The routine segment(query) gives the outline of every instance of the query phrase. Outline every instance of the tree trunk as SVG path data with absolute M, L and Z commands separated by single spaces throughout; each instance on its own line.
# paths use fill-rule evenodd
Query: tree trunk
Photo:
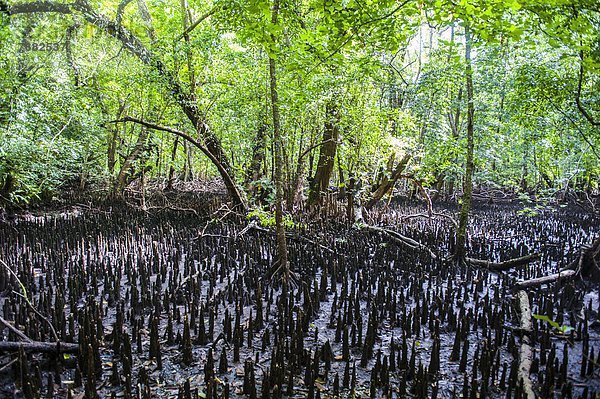
M 175 165 L 174 165 L 176 157 L 178 144 L 179 142 L 179 137 L 177 136 L 174 141 L 172 149 L 170 163 L 169 167 L 168 180 L 166 188 L 166 190 L 172 190 L 175 177 Z
M 183 175 L 184 175 L 184 181 L 190 181 L 194 179 L 193 156 L 193 147 L 191 146 L 187 143 L 186 142 L 184 146 L 185 150 L 185 159 Z
M 172 128 L 162 126 L 136 118 L 126 116 L 119 120 L 111 121 L 111 123 L 131 122 L 136 123 L 151 129 L 169 132 L 184 139 L 186 143 L 192 144 L 208 157 L 212 163 L 216 166 L 220 174 L 224 176 L 224 180 L 228 190 L 232 193 L 232 197 L 236 200 L 236 207 L 239 207 L 241 211 L 246 211 L 247 209 L 243 196 L 238 190 L 232 179 L 227 172 L 205 145 L 193 137 L 186 133 Z
M 248 173 L 247 172 L 245 185 L 249 191 L 253 194 L 255 193 L 254 183 L 262 177 L 263 163 L 264 163 L 267 140 L 267 127 L 265 123 L 261 123 L 256 133 L 256 136 L 252 153 L 252 157 Z
M 277 87 L 276 66 L 276 61 L 271 54 L 269 57 L 269 70 L 273 128 L 274 152 L 274 176 L 276 193 L 275 204 L 276 237 L 277 245 L 277 260 L 280 270 L 282 270 L 285 282 L 289 279 L 289 268 L 287 248 L 285 228 L 283 221 L 283 193 L 284 189 L 283 184 L 283 143 L 280 122 L 280 116 Z M 277 26 L 279 7 L 279 0 L 273 0 L 272 11 L 272 24 Z M 271 40 L 275 41 L 274 35 L 271 35 Z
M 467 144 L 465 174 L 463 188 L 462 203 L 459 218 L 459 225 L 457 233 L 456 242 L 455 255 L 457 259 L 464 259 L 466 252 L 466 237 L 472 198 L 472 193 L 474 166 L 474 109 L 472 72 L 471 55 L 471 33 L 468 24 L 465 28 L 465 51 L 466 73 L 467 109 Z
M 373 194 L 371 198 L 364 207 L 368 210 L 372 209 L 384 196 L 387 193 L 392 189 L 397 181 L 401 176 L 411 158 L 411 154 L 405 154 L 403 158 L 401 159 L 393 170 L 391 170 L 391 164 L 388 166 L 388 174 L 384 175 L 381 182 Z
M 333 169 L 337 148 L 337 143 L 339 135 L 339 123 L 340 119 L 338 107 L 335 103 L 329 102 L 326 106 L 326 118 L 323 135 L 323 144 L 320 148 L 319 156 L 316 173 L 314 179 L 310 182 L 308 204 L 312 206 L 320 204 L 322 195 L 327 190 Z
M 146 127 L 142 127 L 135 145 L 131 152 L 126 157 L 121 167 L 111 193 L 112 196 L 122 196 L 123 190 L 128 186 L 130 173 L 133 167 L 133 163 L 138 159 L 144 147 L 148 134 L 148 130 Z

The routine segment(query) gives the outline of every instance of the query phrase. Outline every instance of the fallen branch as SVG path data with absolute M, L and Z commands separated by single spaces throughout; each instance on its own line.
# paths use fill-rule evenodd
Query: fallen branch
M 408 247 L 412 249 L 417 249 L 425 251 L 430 255 L 432 259 L 437 259 L 438 257 L 429 247 L 409 237 L 407 237 L 393 230 L 370 225 L 364 221 L 363 207 L 358 200 L 354 207 L 355 220 L 354 227 L 359 230 L 366 230 L 372 232 L 383 234 L 399 245 Z
M 438 257 L 430 248 L 423 244 L 411 238 L 405 236 L 399 233 L 392 230 L 380 227 L 368 225 L 363 223 L 357 225 L 358 228 L 373 232 L 380 233 L 385 235 L 389 238 L 396 243 L 401 245 L 406 246 L 412 249 L 419 249 L 428 252 L 432 259 L 437 259 Z
M 306 243 L 317 246 L 325 251 L 330 252 L 328 253 L 337 254 L 334 250 L 306 237 L 291 233 L 292 232 L 286 232 L 286 238 L 289 239 Z M 254 230 L 265 233 L 271 235 L 276 235 L 275 231 L 259 226 L 256 221 L 252 221 L 241 231 L 236 235 L 239 236 L 245 234 L 249 230 Z
M 0 341 L 0 351 L 9 352 L 14 352 L 20 350 L 20 348 L 27 352 L 52 353 L 71 353 L 75 354 L 79 352 L 79 345 L 72 343 L 50 342 L 42 342 L 38 341 L 26 342 Z
M 530 376 L 530 371 L 533 357 L 532 353 L 531 342 L 529 335 L 532 331 L 531 310 L 528 295 L 525 291 L 521 290 L 517 294 L 517 298 L 519 303 L 520 315 L 520 329 L 523 333 L 521 337 L 521 344 L 519 352 L 519 358 L 518 379 L 522 384 L 523 393 L 525 398 L 530 399 L 535 399 L 535 394 L 533 390 L 532 383 Z
M 573 270 L 563 270 L 558 273 L 528 280 L 522 281 L 516 283 L 516 288 L 520 290 L 535 287 L 546 284 L 558 281 L 567 281 L 573 278 L 577 273 Z
M 580 250 L 579 256 L 570 263 L 564 270 L 574 270 L 579 275 L 580 275 L 586 279 L 589 279 L 595 282 L 600 282 L 600 268 L 598 265 L 597 260 L 600 254 L 600 237 L 595 239 L 591 245 L 583 245 Z
M 437 212 L 432 212 L 427 214 L 421 213 L 407 215 L 400 218 L 402 222 L 417 218 L 421 218 L 436 219 L 434 218 L 447 219 L 455 228 L 459 226 L 458 225 L 457 221 L 451 216 L 443 213 Z
M 6 320 L 4 318 L 0 317 L 0 324 L 4 325 L 7 328 L 24 341 L 27 342 L 33 342 L 30 338 L 11 324 Z
M 541 255 L 537 253 L 526 255 L 526 256 L 510 259 L 506 261 L 498 262 L 492 262 L 487 260 L 483 260 L 465 257 L 465 261 L 471 265 L 486 268 L 493 271 L 504 271 L 509 270 L 515 267 L 522 266 L 530 263 L 536 260 L 540 259 Z

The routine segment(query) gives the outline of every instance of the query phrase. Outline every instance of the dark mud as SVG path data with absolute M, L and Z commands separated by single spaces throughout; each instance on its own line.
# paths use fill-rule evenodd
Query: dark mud
M 379 235 L 353 229 L 342 223 L 324 221 L 296 232 L 313 240 L 289 239 L 290 261 L 301 283 L 285 291 L 279 281 L 269 279 L 275 248 L 274 236 L 255 230 L 244 230 L 246 220 L 204 216 L 218 208 L 214 202 L 210 210 L 145 212 L 116 205 L 111 208 L 16 218 L 0 225 L 0 258 L 16 272 L 36 310 L 50 320 L 62 342 L 79 342 L 79 355 L 0 353 L 0 397 L 119 397 L 161 398 L 282 397 L 312 398 L 351 397 L 490 398 L 521 397 L 521 388 L 516 378 L 519 338 L 518 310 L 513 299 L 513 282 L 557 271 L 577 256 L 578 248 L 599 233 L 598 221 L 572 210 L 546 210 L 533 217 L 510 207 L 479 207 L 472 218 L 469 255 L 490 260 L 504 260 L 540 250 L 541 260 L 514 271 L 499 274 L 430 258 L 428 253 L 394 245 Z M 555 284 L 528 292 L 534 313 L 544 315 L 562 327 L 562 333 L 546 321 L 534 319 L 532 379 L 539 397 L 598 397 L 600 334 L 598 288 L 582 281 Z M 12 321 L 34 341 L 55 341 L 50 326 L 28 306 L 16 279 L 3 268 L 0 272 L 2 318 Z M 396 230 L 421 241 L 443 254 L 452 249 L 451 226 L 442 222 L 419 220 L 397 224 L 403 214 L 417 211 L 406 204 L 390 211 L 384 218 Z M 19 340 L 8 328 L 2 330 L 3 340 Z

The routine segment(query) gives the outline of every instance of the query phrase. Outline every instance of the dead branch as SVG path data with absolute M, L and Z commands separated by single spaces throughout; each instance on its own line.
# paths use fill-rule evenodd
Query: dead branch
M 521 257 L 510 259 L 506 261 L 498 262 L 492 262 L 487 260 L 483 260 L 465 257 L 465 261 L 471 265 L 486 268 L 493 271 L 505 271 L 511 269 L 515 267 L 522 266 L 530 263 L 536 260 L 540 259 L 541 255 L 538 253 L 534 253 Z
M 329 253 L 336 254 L 334 250 L 304 236 L 299 235 L 291 232 L 286 232 L 286 238 L 293 240 L 307 243 L 316 246 Z M 275 231 L 259 226 L 255 221 L 251 221 L 237 236 L 243 235 L 249 230 L 254 230 L 271 235 L 276 235 Z
M 432 214 L 428 214 L 420 213 L 407 215 L 400 218 L 400 221 L 404 222 L 412 219 L 421 218 L 426 218 L 430 219 L 435 218 L 445 219 L 449 221 L 454 227 L 457 227 L 458 225 L 457 221 L 450 215 L 444 213 L 434 212 L 430 213 Z
M 518 379 L 522 384 L 524 394 L 527 399 L 535 399 L 535 394 L 533 390 L 532 383 L 530 376 L 530 371 L 533 357 L 532 353 L 531 342 L 529 335 L 532 331 L 531 311 L 529 301 L 528 295 L 525 291 L 521 290 L 517 294 L 517 298 L 519 303 L 520 313 L 520 329 L 523 333 L 521 337 L 521 344 L 519 352 L 519 358 Z
M 528 280 L 522 281 L 516 283 L 516 288 L 520 290 L 528 288 L 536 287 L 558 281 L 567 281 L 575 277 L 577 273 L 573 270 L 563 270 L 558 273 Z
M 405 156 L 401 159 L 392 171 L 393 161 L 393 156 L 390 160 L 390 164 L 388 170 L 390 177 L 384 176 L 383 180 L 375 191 L 372 195 L 371 199 L 366 203 L 365 208 L 368 210 L 372 209 L 387 192 L 392 189 L 396 182 L 401 176 L 412 156 L 409 154 L 405 154 Z
M 4 325 L 7 328 L 24 341 L 27 342 L 33 342 L 30 338 L 11 324 L 6 320 L 4 318 L 0 317 L 0 324 Z
M 417 249 L 422 250 L 426 252 L 430 255 L 432 259 L 437 259 L 438 257 L 430 248 L 423 244 L 409 237 L 407 237 L 399 233 L 392 230 L 380 227 L 368 225 L 369 224 L 360 224 L 356 226 L 360 229 L 363 229 L 369 231 L 382 234 L 388 237 L 394 242 L 403 246 L 406 246 L 412 249 Z
M 42 342 L 38 341 L 26 342 L 0 341 L 0 351 L 7 352 L 14 352 L 20 350 L 21 347 L 26 352 L 49 353 L 71 353 L 75 354 L 79 352 L 79 345 L 74 343 L 54 342 Z

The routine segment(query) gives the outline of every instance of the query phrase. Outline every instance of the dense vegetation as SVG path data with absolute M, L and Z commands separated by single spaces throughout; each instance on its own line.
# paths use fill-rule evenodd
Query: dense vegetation
M 600 61 L 599 10 L 595 1 L 394 1 L 390 0 L 308 1 L 126 1 L 119 2 L 95 1 L 2 4 L 0 63 L 0 194 L 4 204 L 22 205 L 36 200 L 48 200 L 67 188 L 88 188 L 120 196 L 134 180 L 157 181 L 169 189 L 177 179 L 223 177 L 233 198 L 247 204 L 274 203 L 274 173 L 280 169 L 282 198 L 290 210 L 305 199 L 318 204 L 321 193 L 331 187 L 348 187 L 351 181 L 368 194 L 389 178 L 386 195 L 398 180 L 436 194 L 451 195 L 462 186 L 469 146 L 473 149 L 473 183 L 478 187 L 502 189 L 547 196 L 570 189 L 591 193 L 598 190 Z M 273 124 L 280 124 L 281 161 L 276 164 Z M 400 159 L 409 163 L 401 174 L 393 174 Z M 278 104 L 273 107 L 273 80 Z M 470 61 L 464 45 L 472 47 Z M 472 119 L 467 104 L 473 104 Z
M 593 0 L 175 0 L 48 0 L 0 0 L 0 355 L 0 397 L 117 398 L 230 398 L 333 397 L 500 398 L 599 397 L 600 223 L 600 6 Z M 55 203 L 36 216 L 16 209 Z M 528 204 L 497 204 L 514 198 Z

